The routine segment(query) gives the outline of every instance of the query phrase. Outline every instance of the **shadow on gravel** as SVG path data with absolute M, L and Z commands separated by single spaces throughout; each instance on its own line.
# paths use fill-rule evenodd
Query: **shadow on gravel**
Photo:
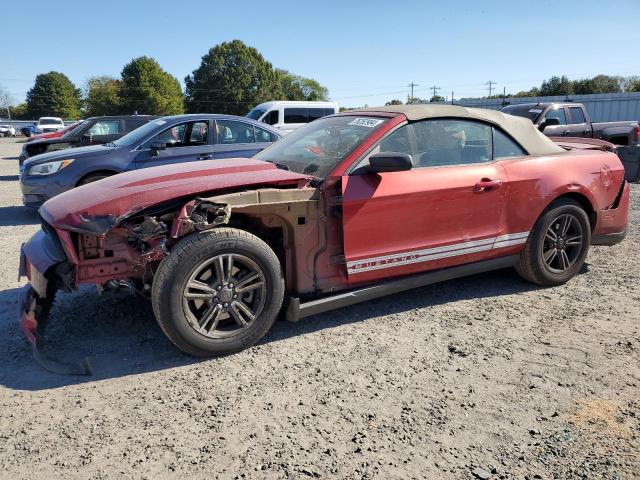
M 20 179 L 19 175 L 2 175 L 4 176 L 0 176 L 0 181 L 16 181 Z
M 19 160 L 19 157 L 15 156 L 12 156 L 8 157 L 2 157 L 2 160 Z
M 36 210 L 21 206 L 5 206 L 0 208 L 0 226 L 34 225 L 39 223 L 39 221 Z
M 0 291 L 0 385 L 17 390 L 41 390 L 155 371 L 203 362 L 216 362 L 216 359 L 203 360 L 183 354 L 163 335 L 155 320 L 148 300 L 123 292 L 109 292 L 99 296 L 91 287 L 72 294 L 58 294 L 46 329 L 42 352 L 50 358 L 68 363 L 79 364 L 87 357 L 93 372 L 93 376 L 62 376 L 45 371 L 32 358 L 30 349 L 17 324 L 16 309 L 18 289 Z M 521 293 L 539 288 L 522 280 L 511 270 L 503 270 L 450 281 L 413 290 L 304 319 L 298 323 L 277 322 L 261 343 L 277 342 L 329 328 L 420 308 L 468 299 L 485 298 Z

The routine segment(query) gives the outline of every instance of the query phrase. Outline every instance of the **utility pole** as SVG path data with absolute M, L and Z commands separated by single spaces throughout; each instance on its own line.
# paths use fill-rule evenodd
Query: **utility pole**
M 429 88 L 433 91 L 433 95 L 432 98 L 435 97 L 436 97 L 437 91 L 440 90 L 440 87 L 438 87 L 434 85 L 435 86 L 433 86 Z
M 451 103 L 453 106 L 454 102 L 454 91 L 452 91 L 451 94 Z
M 493 88 L 493 84 L 494 85 L 497 83 L 493 81 L 489 81 L 484 84 L 487 85 L 488 85 L 489 97 L 491 97 L 492 92 Z
M 506 87 L 507 86 L 503 87 L 503 98 L 502 105 L 503 107 L 506 106 Z
M 411 93 L 410 100 L 408 103 L 413 103 L 414 95 L 414 87 L 420 86 L 414 82 L 412 82 L 408 85 L 411 89 Z

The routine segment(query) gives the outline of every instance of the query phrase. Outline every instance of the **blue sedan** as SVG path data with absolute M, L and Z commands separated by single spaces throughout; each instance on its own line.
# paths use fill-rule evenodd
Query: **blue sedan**
M 196 114 L 162 117 L 150 122 L 115 141 L 105 145 L 85 147 L 50 152 L 29 158 L 21 167 L 21 185 L 24 205 L 36 208 L 49 199 L 67 190 L 125 171 L 174 163 L 237 157 L 252 157 L 282 136 L 282 132 L 268 125 L 243 117 L 207 114 Z

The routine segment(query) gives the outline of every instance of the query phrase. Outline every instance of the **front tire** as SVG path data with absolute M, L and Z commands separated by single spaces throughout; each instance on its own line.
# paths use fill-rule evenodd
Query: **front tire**
M 271 248 L 259 238 L 245 231 L 231 228 L 217 228 L 207 232 L 197 233 L 183 239 L 161 263 L 154 278 L 152 289 L 152 306 L 159 325 L 170 340 L 180 349 L 194 356 L 214 356 L 237 352 L 255 344 L 266 334 L 273 324 L 282 304 L 284 293 L 284 282 L 279 260 Z
M 576 202 L 570 199 L 560 199 L 552 203 L 549 207 L 537 221 L 530 234 L 516 267 L 516 271 L 524 279 L 542 286 L 556 286 L 566 283 L 581 270 L 587 255 L 591 240 L 591 231 L 589 219 L 584 209 Z

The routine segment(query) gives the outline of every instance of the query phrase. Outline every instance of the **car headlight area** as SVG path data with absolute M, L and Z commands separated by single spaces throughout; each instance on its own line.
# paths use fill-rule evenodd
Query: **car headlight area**
M 65 159 L 63 160 L 43 163 L 32 166 L 28 169 L 27 175 L 32 176 L 41 176 L 50 175 L 55 173 L 65 168 L 71 164 L 75 159 Z

